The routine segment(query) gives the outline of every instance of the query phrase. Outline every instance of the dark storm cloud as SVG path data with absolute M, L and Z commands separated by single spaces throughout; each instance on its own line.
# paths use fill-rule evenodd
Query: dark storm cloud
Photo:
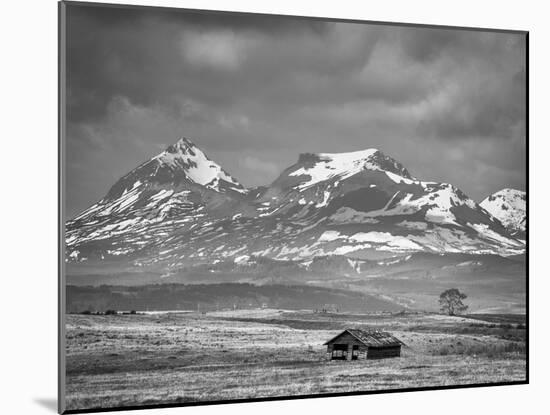
M 403 50 L 413 59 L 422 62 L 431 61 L 435 59 L 447 50 L 449 46 L 455 42 L 459 41 L 460 37 L 456 35 L 456 31 L 424 28 L 418 28 L 416 29 L 406 29 L 401 32 L 401 36 Z
M 266 16 L 178 12 L 144 9 L 68 7 L 68 215 L 73 215 L 102 196 L 117 178 L 183 136 L 187 136 L 246 185 L 268 184 L 303 151 L 337 152 L 376 147 L 404 163 L 417 177 L 454 183 L 477 200 L 505 186 L 525 188 L 525 59 L 524 36 L 513 34 L 339 23 Z
M 144 104 L 172 98 L 174 86 L 179 93 L 187 86 L 207 99 L 227 101 L 230 96 L 224 93 L 211 94 L 210 90 L 185 77 L 195 76 L 206 82 L 211 81 L 226 84 L 226 79 L 220 79 L 216 68 L 182 65 L 181 49 L 185 47 L 185 40 L 191 37 L 196 42 L 208 40 L 208 33 L 224 35 L 238 32 L 238 38 L 227 39 L 227 47 L 241 40 L 261 36 L 275 36 L 279 33 L 301 35 L 307 33 L 322 35 L 328 25 L 322 22 L 293 19 L 283 20 L 267 16 L 254 17 L 243 15 L 215 14 L 163 11 L 159 9 L 104 8 L 70 6 L 68 10 L 67 49 L 69 100 L 69 117 L 75 120 L 96 119 L 104 114 L 111 97 L 120 95 L 131 97 L 133 102 Z M 245 74 L 234 73 L 235 82 L 246 78 Z M 196 47 L 212 46 L 207 43 Z M 267 50 L 264 56 L 270 56 Z

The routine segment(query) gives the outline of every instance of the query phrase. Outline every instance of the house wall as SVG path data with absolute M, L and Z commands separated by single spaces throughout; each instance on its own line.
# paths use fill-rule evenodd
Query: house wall
M 388 347 L 368 347 L 367 358 L 369 359 L 373 359 L 393 357 L 400 357 L 401 346 L 392 346 Z
M 367 353 L 368 347 L 366 346 L 348 333 L 345 333 L 340 336 L 327 345 L 327 353 L 329 353 L 329 358 L 332 358 L 332 353 L 334 349 L 334 344 L 347 344 L 347 360 L 351 360 L 352 356 L 353 346 L 358 346 L 358 353 L 359 351 L 358 359 L 364 359 L 367 357 Z

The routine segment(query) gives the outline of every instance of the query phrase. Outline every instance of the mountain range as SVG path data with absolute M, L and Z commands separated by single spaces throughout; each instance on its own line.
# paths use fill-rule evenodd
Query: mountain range
M 317 258 L 342 256 L 348 258 L 368 260 L 420 252 L 436 254 L 456 253 L 477 255 L 486 254 L 505 256 L 521 254 L 525 251 L 525 192 L 505 188 L 478 204 L 452 184 L 421 180 L 411 175 L 401 163 L 375 149 L 344 153 L 301 153 L 296 163 L 284 170 L 274 182 L 267 186 L 247 189 L 189 140 L 183 137 L 176 143 L 119 179 L 102 199 L 66 223 L 66 261 L 70 263 L 121 264 L 133 267 L 169 270 L 185 266 L 226 262 L 237 264 L 264 258 L 280 261 L 297 261 L 307 265 Z

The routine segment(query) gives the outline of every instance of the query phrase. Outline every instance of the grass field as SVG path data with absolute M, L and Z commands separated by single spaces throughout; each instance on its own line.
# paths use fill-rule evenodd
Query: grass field
M 503 316 L 499 319 L 450 317 L 423 313 L 385 313 L 361 315 L 325 314 L 267 309 L 226 311 L 206 313 L 173 313 L 122 315 L 67 315 L 67 409 L 76 409 L 268 397 L 419 387 L 523 381 L 526 375 L 525 344 L 525 323 L 519 316 Z M 400 358 L 348 362 L 327 360 L 323 343 L 346 327 L 373 327 L 390 331 L 406 344 Z

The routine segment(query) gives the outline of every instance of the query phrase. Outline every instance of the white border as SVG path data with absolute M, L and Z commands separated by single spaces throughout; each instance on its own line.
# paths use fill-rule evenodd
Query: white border
M 4 393 L 1 405 L 4 413 L 50 414 L 54 412 L 57 383 L 57 188 L 57 5 L 55 0 L 8 1 L 3 5 L 2 44 L 2 196 L 1 203 L 3 264 L 2 271 L 2 376 Z M 550 64 L 548 53 L 550 41 L 550 27 L 547 22 L 548 11 L 543 2 L 527 1 L 462 0 L 458 1 L 392 0 L 365 2 L 342 0 L 335 2 L 276 0 L 253 1 L 249 0 L 177 0 L 130 1 L 137 4 L 342 18 L 524 30 L 530 30 L 530 207 L 530 241 L 531 385 L 334 398 L 151 410 L 131 413 L 196 414 L 236 414 L 279 413 L 283 411 L 328 414 L 342 409 L 373 412 L 415 414 L 540 413 L 546 405 L 549 363 L 547 349 L 549 342 L 546 299 L 550 286 L 545 264 L 546 244 L 550 231 L 546 217 L 549 204 L 548 168 L 549 110 L 548 104 Z

